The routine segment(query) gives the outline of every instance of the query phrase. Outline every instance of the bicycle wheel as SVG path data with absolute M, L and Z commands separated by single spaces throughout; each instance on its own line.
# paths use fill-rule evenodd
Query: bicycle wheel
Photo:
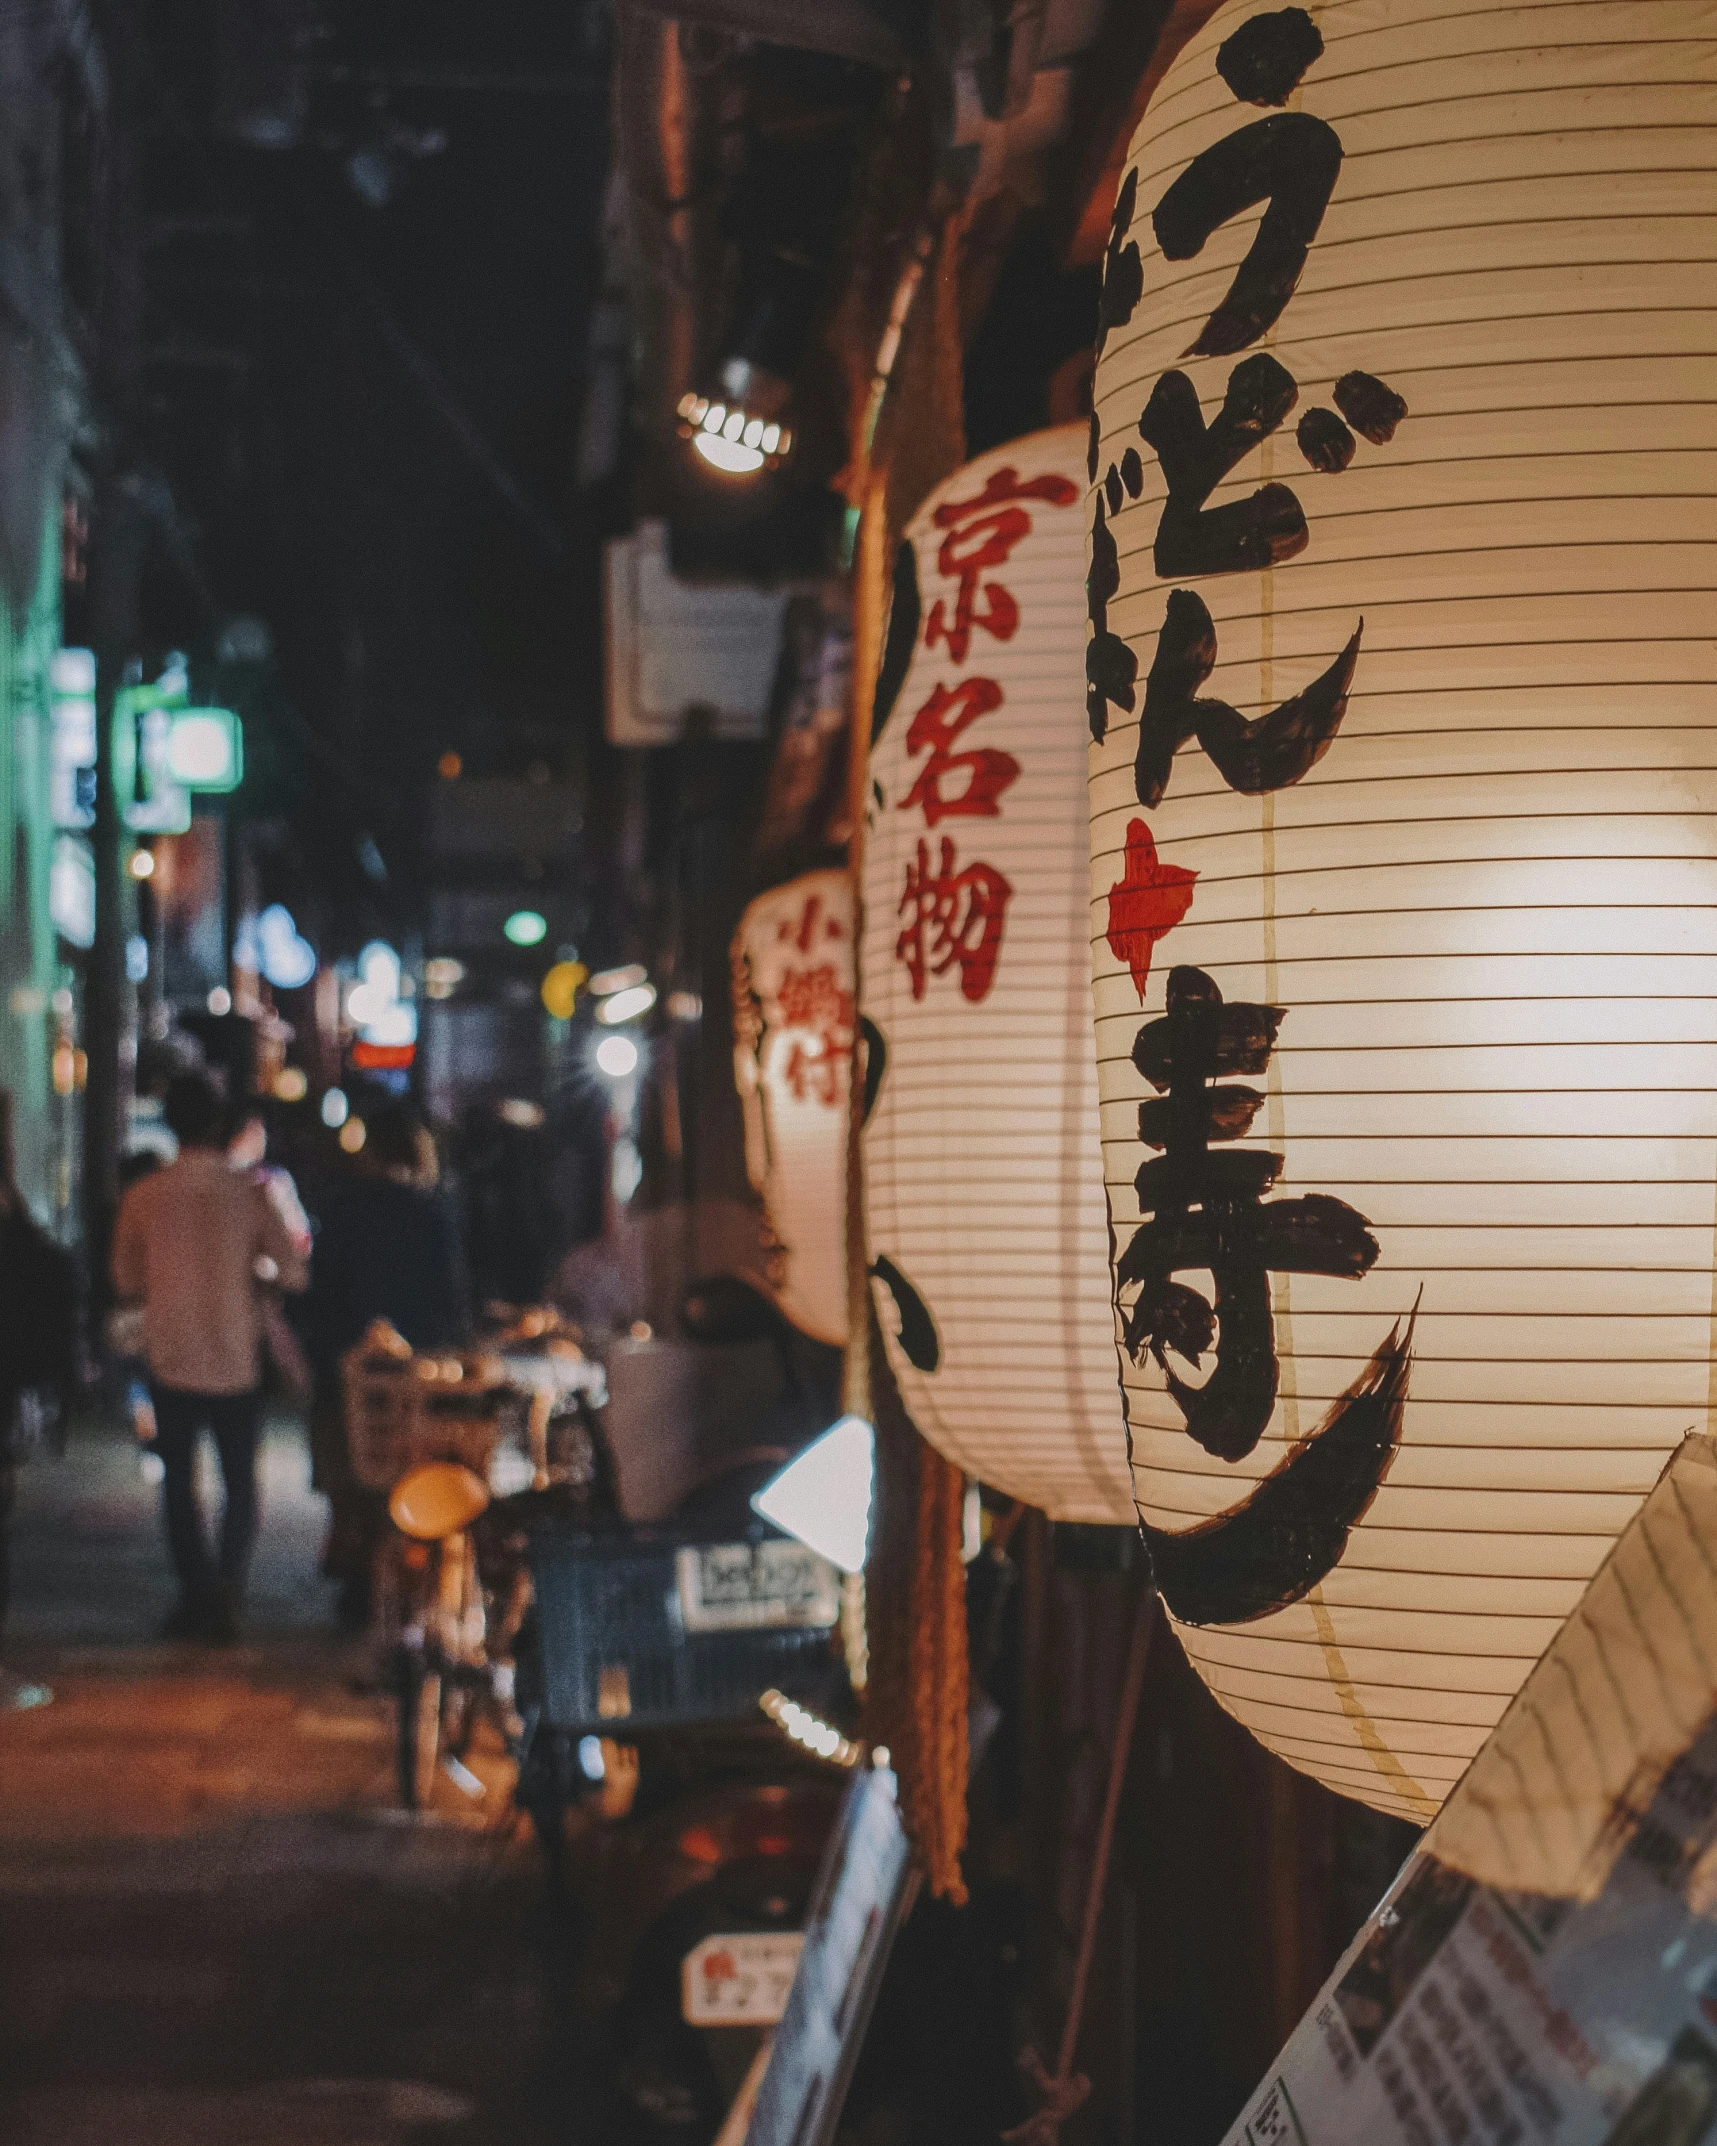
M 430 1670 L 415 1651 L 403 1652 L 400 1663 L 397 1762 L 398 1789 L 403 1807 L 412 1810 L 425 1808 L 431 1799 L 441 1736 L 442 1679 L 439 1673 Z
M 473 1684 L 464 1678 L 448 1680 L 444 1688 L 441 1710 L 441 1744 L 448 1756 L 463 1761 L 471 1745 L 479 1714 L 479 1694 Z

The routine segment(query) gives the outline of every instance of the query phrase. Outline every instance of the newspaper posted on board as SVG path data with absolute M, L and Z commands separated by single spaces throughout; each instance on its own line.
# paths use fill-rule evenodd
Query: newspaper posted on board
M 1717 1447 L 1689 1437 L 1384 1901 L 1345 1956 L 1226 2140 L 1224 2146 L 1699 2146 L 1717 2146 Z

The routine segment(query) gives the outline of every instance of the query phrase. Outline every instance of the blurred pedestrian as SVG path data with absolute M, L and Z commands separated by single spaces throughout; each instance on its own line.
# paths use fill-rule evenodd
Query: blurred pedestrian
M 68 1409 L 75 1389 L 78 1360 L 78 1293 L 75 1267 L 69 1255 L 38 1226 L 16 1184 L 10 1094 L 0 1089 L 0 1632 L 4 1626 L 10 1595 L 10 1525 L 16 1492 L 16 1473 L 24 1414 Z M 40 1705 L 53 1696 L 47 1687 L 16 1677 L 0 1666 L 0 1708 Z
M 115 1305 L 110 1308 L 104 1326 L 106 1349 L 116 1383 L 125 1389 L 127 1416 L 143 1456 L 155 1456 L 155 1415 L 148 1385 L 148 1371 L 143 1334 L 143 1311 L 141 1305 Z M 153 1144 L 125 1151 L 119 1159 L 117 1174 L 121 1202 L 132 1185 L 165 1166 L 168 1156 Z M 146 1466 L 144 1472 L 149 1481 L 158 1480 Z
M 261 1287 L 301 1290 L 307 1277 L 303 1244 L 263 1188 L 231 1166 L 225 1151 L 225 1109 L 207 1075 L 186 1072 L 169 1083 L 162 1114 L 180 1149 L 174 1161 L 130 1187 L 122 1203 L 112 1246 L 112 1279 L 120 1301 L 140 1303 L 163 1480 L 163 1511 L 169 1548 L 181 1592 L 166 1635 L 224 1640 L 235 1636 L 257 1527 L 256 1456 L 261 1410 Z M 218 1550 L 212 1557 L 195 1486 L 196 1450 L 204 1427 L 214 1435 L 225 1493 Z
M 559 1244 L 560 1224 L 553 1199 L 554 1149 L 544 1127 L 540 1108 L 503 1104 L 473 1104 L 466 1113 L 460 1171 L 466 1241 L 477 1301 L 523 1308 L 542 1303 Z
M 463 1339 L 469 1327 L 469 1298 L 457 1212 L 439 1185 L 439 1160 L 433 1139 L 411 1104 L 389 1100 L 366 1114 L 366 1140 L 347 1182 L 329 1197 L 318 1219 L 311 1286 L 302 1323 L 309 1347 L 316 1397 L 312 1415 L 313 1482 L 330 1501 L 330 1522 L 322 1569 L 340 1584 L 341 1618 L 357 1626 L 368 1620 L 370 1567 L 386 1509 L 381 1496 L 362 1487 L 350 1467 L 341 1381 L 341 1359 L 377 1319 L 389 1324 L 417 1351 L 446 1347 Z
M 261 1108 L 252 1106 L 242 1112 L 227 1147 L 229 1162 L 259 1186 L 294 1239 L 302 1258 L 308 1261 L 312 1242 L 311 1227 L 290 1172 L 267 1161 L 268 1127 Z M 265 1357 L 272 1365 L 284 1396 L 296 1407 L 308 1407 L 312 1399 L 312 1375 L 301 1342 L 286 1318 L 280 1285 L 259 1284 L 258 1303 Z

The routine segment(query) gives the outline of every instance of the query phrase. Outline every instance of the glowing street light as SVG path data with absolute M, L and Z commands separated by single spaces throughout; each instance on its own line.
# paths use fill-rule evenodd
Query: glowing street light
M 588 972 L 584 964 L 575 960 L 561 960 L 551 967 L 542 980 L 540 994 L 544 1007 L 553 1018 L 565 1022 L 572 1018 L 580 988 L 584 985 Z
M 622 1035 L 604 1037 L 598 1044 L 594 1053 L 596 1065 L 605 1076 L 616 1081 L 627 1078 L 636 1071 L 639 1063 L 639 1048 L 630 1038 Z
M 415 1044 L 417 1036 L 417 1012 L 405 994 L 405 981 L 399 956 L 387 942 L 378 940 L 368 943 L 357 958 L 359 981 L 347 992 L 346 1013 L 364 1043 L 385 1048 L 401 1048 Z
M 545 938 L 547 930 L 546 919 L 537 911 L 522 908 L 508 916 L 502 927 L 505 938 L 515 946 L 526 948 L 537 945 Z
M 315 975 L 319 961 L 311 944 L 299 933 L 291 912 L 276 902 L 265 908 L 253 923 L 241 928 L 239 954 L 243 964 L 257 969 L 275 989 L 290 990 L 305 987 Z
M 637 1018 L 650 1010 L 656 1001 L 656 989 L 647 982 L 630 986 L 599 1000 L 595 1008 L 595 1017 L 598 1022 L 607 1025 L 618 1025 Z

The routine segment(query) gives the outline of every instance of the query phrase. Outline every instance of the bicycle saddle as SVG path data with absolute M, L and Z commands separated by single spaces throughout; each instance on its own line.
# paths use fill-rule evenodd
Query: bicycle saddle
M 420 1541 L 436 1541 L 467 1528 L 490 1504 L 490 1492 L 480 1477 L 468 1468 L 453 1462 L 437 1461 L 415 1466 L 396 1483 L 388 1499 L 390 1517 L 401 1532 Z

